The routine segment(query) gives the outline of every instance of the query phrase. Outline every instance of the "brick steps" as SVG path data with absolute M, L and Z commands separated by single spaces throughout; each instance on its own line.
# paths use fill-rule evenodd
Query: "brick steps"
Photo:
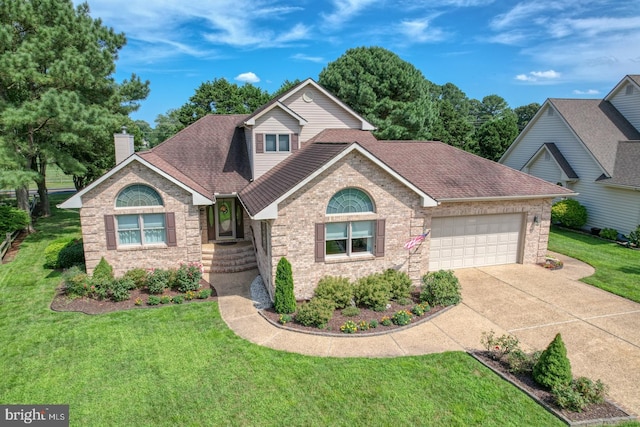
M 202 254 L 202 262 L 205 273 L 231 273 L 249 270 L 257 268 L 257 263 L 253 247 L 250 242 L 239 242 L 233 245 L 209 244 L 203 245 Z

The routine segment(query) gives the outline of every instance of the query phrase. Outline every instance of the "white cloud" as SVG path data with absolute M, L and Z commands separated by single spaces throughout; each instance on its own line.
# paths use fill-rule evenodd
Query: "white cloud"
M 400 23 L 398 27 L 398 31 L 407 38 L 406 42 L 413 43 L 435 42 L 444 40 L 446 37 L 446 33 L 442 30 L 438 28 L 434 28 L 430 26 L 431 16 L 430 18 L 426 18 L 410 20 L 405 20 Z
M 246 83 L 252 83 L 252 84 L 260 82 L 260 79 L 255 73 L 251 72 L 246 72 L 240 74 L 234 78 L 235 80 L 240 81 Z
M 560 78 L 561 74 L 553 70 L 548 70 L 546 71 L 532 71 L 527 74 L 522 74 L 516 75 L 515 79 L 521 81 L 529 82 L 533 82 L 548 81 Z
M 299 53 L 299 54 L 292 55 L 291 58 L 296 60 L 313 62 L 317 63 L 321 63 L 325 62 L 325 58 L 318 56 L 311 56 Z
M 582 90 L 573 90 L 573 93 L 577 95 L 595 95 L 600 94 L 600 91 L 593 89 L 589 89 L 584 91 Z
M 321 15 L 325 22 L 330 27 L 341 27 L 346 22 L 357 16 L 360 12 L 374 3 L 379 0 L 332 0 L 332 3 L 335 9 L 332 13 L 326 14 L 321 14 Z

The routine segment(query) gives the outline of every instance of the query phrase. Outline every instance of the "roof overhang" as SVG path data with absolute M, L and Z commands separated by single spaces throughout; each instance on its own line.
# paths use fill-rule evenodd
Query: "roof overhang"
M 580 194 L 572 191 L 571 193 L 532 195 L 515 196 L 481 197 L 455 198 L 439 199 L 439 202 L 444 203 L 474 202 L 493 201 L 523 200 L 540 199 L 551 199 L 559 197 L 574 197 Z
M 254 126 L 257 118 L 258 119 L 275 108 L 278 107 L 298 121 L 299 125 L 302 126 L 306 125 L 308 122 L 303 118 L 285 105 L 282 102 L 278 101 L 251 117 L 243 123 L 247 126 Z
M 434 199 L 413 184 L 357 143 L 353 143 L 339 154 L 296 185 L 260 211 L 250 218 L 257 220 L 276 219 L 278 216 L 278 205 L 315 178 L 352 152 L 358 152 L 381 168 L 398 181 L 404 185 L 421 198 L 421 206 L 426 207 L 434 207 L 439 205 L 439 202 Z
M 87 193 L 118 172 L 133 162 L 138 162 L 188 192 L 192 194 L 192 205 L 209 205 L 215 203 L 215 198 L 210 198 L 194 190 L 175 178 L 148 162 L 136 154 L 134 154 L 119 164 L 108 172 L 92 183 L 72 196 L 64 202 L 56 206 L 62 209 L 83 208 L 82 196 Z

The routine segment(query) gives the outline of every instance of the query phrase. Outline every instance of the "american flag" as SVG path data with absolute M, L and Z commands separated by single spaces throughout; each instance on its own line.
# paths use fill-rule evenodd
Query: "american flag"
M 414 247 L 423 241 L 429 233 L 429 231 L 427 231 L 427 232 L 418 236 L 412 238 L 404 244 L 404 248 L 408 250 L 412 249 Z

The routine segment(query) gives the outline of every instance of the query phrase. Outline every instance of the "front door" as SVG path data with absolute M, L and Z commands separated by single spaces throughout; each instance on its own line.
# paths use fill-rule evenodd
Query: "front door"
M 235 224 L 236 212 L 235 213 L 236 208 L 235 199 L 232 198 L 228 199 L 218 199 L 213 207 L 215 212 L 215 228 L 216 240 L 236 239 L 236 228 Z

